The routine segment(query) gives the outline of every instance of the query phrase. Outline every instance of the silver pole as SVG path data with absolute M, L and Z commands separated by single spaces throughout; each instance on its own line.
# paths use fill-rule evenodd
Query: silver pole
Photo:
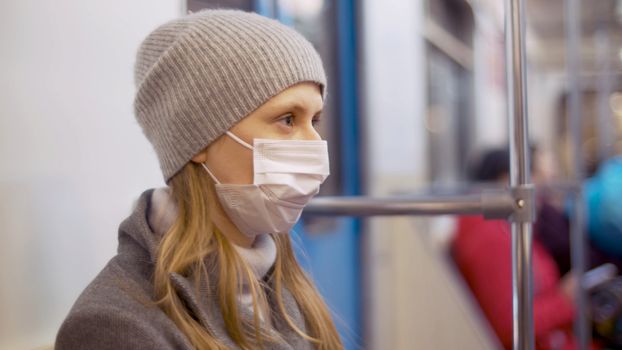
M 576 183 L 581 183 L 584 176 L 583 172 L 584 160 L 582 148 L 582 120 L 581 83 L 579 76 L 581 67 L 580 58 L 581 23 L 580 6 L 580 0 L 568 0 L 566 5 L 565 18 L 567 41 L 567 66 L 567 78 L 569 93 L 567 104 L 571 142 L 574 160 L 573 179 Z M 571 219 L 571 249 L 572 271 L 580 282 L 585 272 L 586 261 L 585 256 L 585 238 L 583 232 L 584 223 L 583 196 L 580 187 L 574 195 L 574 210 Z M 577 336 L 580 349 L 586 350 L 590 341 L 590 330 L 586 312 L 587 302 L 587 295 L 581 283 L 577 283 L 575 294 L 575 303 L 577 309 L 575 323 L 575 332 Z
M 513 193 L 509 191 L 485 191 L 480 194 L 473 194 L 457 196 L 405 196 L 381 198 L 359 197 L 318 197 L 314 199 L 306 206 L 304 211 L 305 215 L 342 216 L 357 216 L 362 217 L 366 216 L 393 215 L 449 215 L 482 214 L 488 218 L 506 219 L 515 212 L 516 206 Z
M 506 0 L 505 12 L 507 93 L 508 97 L 508 109 L 510 145 L 510 187 L 515 188 L 527 187 L 530 182 L 530 175 L 528 141 L 527 107 L 525 57 L 525 13 L 523 0 Z M 531 284 L 532 228 L 533 214 L 527 220 L 515 220 L 512 224 L 512 267 L 513 289 L 513 348 L 517 350 L 534 349 L 534 344 L 532 288 Z M 534 202 L 529 202 L 532 207 Z

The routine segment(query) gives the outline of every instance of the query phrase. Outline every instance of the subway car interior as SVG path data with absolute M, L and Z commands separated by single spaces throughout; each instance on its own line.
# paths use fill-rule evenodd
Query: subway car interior
M 163 187 L 156 158 L 131 114 L 134 92 L 132 66 L 140 40 L 162 22 L 206 9 L 229 8 L 255 12 L 293 28 L 311 42 L 322 58 L 328 83 L 319 133 L 329 146 L 330 174 L 291 232 L 298 261 L 311 278 L 327 304 L 345 349 L 395 350 L 418 349 L 622 349 L 622 0 L 141 0 L 137 1 L 7 0 L 0 3 L 0 76 L 4 77 L 0 97 L 0 197 L 0 349 L 52 349 L 58 329 L 78 296 L 115 253 L 117 228 L 144 188 Z

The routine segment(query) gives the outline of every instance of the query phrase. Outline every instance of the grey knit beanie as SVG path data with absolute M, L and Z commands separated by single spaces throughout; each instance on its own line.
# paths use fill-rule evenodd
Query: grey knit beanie
M 256 14 L 233 10 L 205 10 L 169 22 L 159 27 L 146 37 L 138 50 L 135 68 L 136 97 L 134 103 L 135 115 L 146 136 L 153 146 L 158 157 L 165 181 L 170 180 L 188 161 L 234 125 L 274 96 L 291 86 L 303 82 L 316 82 L 325 95 L 326 78 L 320 57 L 311 44 L 294 30 L 276 21 Z

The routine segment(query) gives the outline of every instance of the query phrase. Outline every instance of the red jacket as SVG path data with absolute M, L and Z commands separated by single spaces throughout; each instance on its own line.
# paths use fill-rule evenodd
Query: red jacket
M 512 349 L 512 294 L 511 229 L 506 221 L 487 221 L 480 217 L 461 217 L 458 222 L 458 227 L 452 248 L 455 261 L 478 302 L 504 347 L 508 349 Z M 559 288 L 559 273 L 555 262 L 545 249 L 534 239 L 532 256 L 533 266 L 534 314 L 536 349 L 576 349 L 575 339 L 570 334 L 574 317 L 574 304 Z

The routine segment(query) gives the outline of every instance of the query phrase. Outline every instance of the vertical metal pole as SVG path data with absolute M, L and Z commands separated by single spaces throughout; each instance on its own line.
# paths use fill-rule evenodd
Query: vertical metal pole
M 569 92 L 567 108 L 569 119 L 569 127 L 574 161 L 573 178 L 579 185 L 583 180 L 584 158 L 582 148 L 582 115 L 580 69 L 581 71 L 580 56 L 581 21 L 579 0 L 568 0 L 566 5 L 565 18 L 567 41 L 566 57 L 567 61 L 567 79 Z M 572 271 L 580 282 L 586 270 L 584 224 L 584 212 L 581 185 L 574 196 L 574 208 L 571 220 L 571 249 Z M 590 330 L 587 318 L 587 295 L 581 283 L 577 283 L 575 294 L 575 303 L 577 309 L 575 323 L 575 333 L 578 339 L 580 349 L 586 350 L 590 341 Z
M 607 23 L 603 23 L 600 28 L 595 33 L 595 40 L 596 48 L 598 73 L 599 77 L 597 85 L 597 113 L 598 117 L 597 126 L 598 124 L 597 132 L 599 144 L 599 150 L 598 157 L 599 161 L 603 161 L 611 156 L 614 143 L 615 143 L 615 126 L 613 123 L 609 102 L 609 98 L 612 91 L 612 85 L 611 62 L 610 58 L 611 54 L 610 31 Z
M 524 0 L 506 0 L 505 7 L 506 61 L 509 129 L 510 145 L 510 185 L 514 188 L 530 184 L 530 178 L 528 135 L 525 54 L 525 19 Z M 517 350 L 534 349 L 533 312 L 531 277 L 532 233 L 532 222 L 512 222 L 512 267 L 513 289 L 513 348 Z

